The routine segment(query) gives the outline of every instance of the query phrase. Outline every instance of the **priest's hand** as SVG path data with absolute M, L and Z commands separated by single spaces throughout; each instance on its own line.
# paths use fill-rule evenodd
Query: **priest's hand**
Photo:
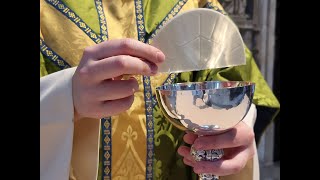
M 254 133 L 252 127 L 248 126 L 245 122 L 241 122 L 232 129 L 224 133 L 216 135 L 208 136 L 198 136 L 191 132 L 188 132 L 184 137 L 184 141 L 189 144 L 193 144 L 194 147 L 198 150 L 223 149 L 224 153 L 223 157 L 219 160 L 213 162 L 211 161 L 194 161 L 193 157 L 190 154 L 190 148 L 186 146 L 182 146 L 178 148 L 178 153 L 183 156 L 183 160 L 185 164 L 193 167 L 194 172 L 198 174 L 203 173 L 211 173 L 218 176 L 224 176 L 238 173 L 244 168 L 248 160 L 252 159 L 255 153 L 254 140 Z
M 112 40 L 88 47 L 84 51 L 81 61 L 73 77 L 73 99 L 75 111 L 75 119 L 80 119 L 84 117 L 97 118 L 102 118 L 118 114 L 130 108 L 134 99 L 134 92 L 139 91 L 139 86 L 137 80 L 132 77 L 126 81 L 121 79 L 123 75 L 147 75 L 149 76 L 157 74 L 158 65 L 164 61 L 165 57 L 163 53 L 158 49 L 156 48 L 133 39 L 119 39 L 117 40 Z

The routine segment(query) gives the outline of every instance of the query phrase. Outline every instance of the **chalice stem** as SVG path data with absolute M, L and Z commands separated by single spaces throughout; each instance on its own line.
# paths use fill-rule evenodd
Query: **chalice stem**
M 190 153 L 193 157 L 195 161 L 215 161 L 221 159 L 224 153 L 225 152 L 221 149 L 207 150 L 196 150 L 192 145 Z M 203 174 L 199 174 L 200 180 L 218 180 L 219 178 L 219 177 L 210 173 L 201 173 Z

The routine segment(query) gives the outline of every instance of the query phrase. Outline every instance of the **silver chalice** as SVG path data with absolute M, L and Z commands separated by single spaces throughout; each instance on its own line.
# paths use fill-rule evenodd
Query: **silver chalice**
M 199 136 L 212 135 L 226 132 L 243 120 L 250 108 L 253 99 L 255 84 L 251 82 L 239 81 L 207 81 L 205 82 L 198 82 L 180 83 L 163 85 L 156 88 L 156 96 L 161 110 L 168 121 L 181 130 L 191 130 Z M 205 150 L 196 150 L 191 146 L 191 154 L 196 161 L 206 160 L 204 161 L 215 161 L 223 157 L 223 149 Z M 208 173 L 199 174 L 201 180 L 216 180 L 220 177 Z

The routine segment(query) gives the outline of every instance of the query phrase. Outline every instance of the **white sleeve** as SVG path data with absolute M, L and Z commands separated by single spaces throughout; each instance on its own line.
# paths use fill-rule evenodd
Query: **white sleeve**
M 73 121 L 74 111 L 72 93 L 72 77 L 76 68 L 69 68 L 40 78 L 40 180 L 69 180 L 69 173 L 72 150 L 73 137 L 74 125 Z
M 256 120 L 257 114 L 256 106 L 253 104 L 252 104 L 249 111 L 246 116 L 243 120 L 246 124 L 253 128 Z M 255 146 L 255 154 L 253 160 L 253 180 L 259 180 L 260 178 L 259 166 L 258 155 L 256 144 Z M 255 144 L 257 143 L 253 143 Z

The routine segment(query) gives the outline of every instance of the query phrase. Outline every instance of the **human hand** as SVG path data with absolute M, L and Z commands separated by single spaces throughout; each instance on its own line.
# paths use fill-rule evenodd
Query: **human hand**
M 121 80 L 122 75 L 154 75 L 157 73 L 158 65 L 164 61 L 165 57 L 163 53 L 158 49 L 156 48 L 133 39 L 119 39 L 117 40 L 112 40 L 88 47 L 84 51 L 81 61 L 73 77 L 73 99 L 75 111 L 75 119 L 80 119 L 84 117 L 99 118 L 111 116 L 122 112 L 130 108 L 134 99 L 134 92 L 139 90 L 139 86 L 137 80 L 133 77 L 127 80 Z
M 189 144 L 193 144 L 193 147 L 198 150 L 222 149 L 224 150 L 224 154 L 221 159 L 213 162 L 211 161 L 195 161 L 190 154 L 190 148 L 185 146 L 179 146 L 178 153 L 185 158 L 183 160 L 186 165 L 192 166 L 195 173 L 199 174 L 206 173 L 211 173 L 218 176 L 224 176 L 238 173 L 244 168 L 248 161 L 253 157 L 255 152 L 254 139 L 254 134 L 253 129 L 243 122 L 241 122 L 232 129 L 224 133 L 216 135 L 208 136 L 198 136 L 192 132 L 188 132 L 184 137 L 184 141 Z

